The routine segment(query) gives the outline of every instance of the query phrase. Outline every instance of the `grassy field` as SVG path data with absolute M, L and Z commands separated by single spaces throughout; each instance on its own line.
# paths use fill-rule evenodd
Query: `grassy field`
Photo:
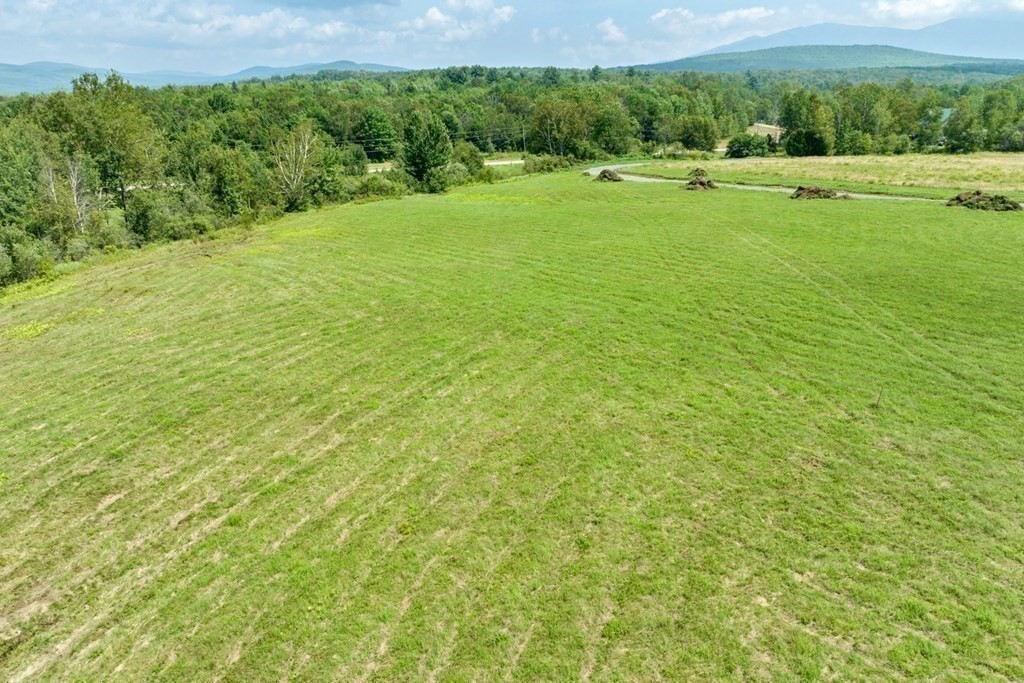
M 1019 216 L 977 214 L 936 205 L 873 201 L 796 203 L 783 196 L 749 192 L 687 193 L 670 184 L 605 185 L 569 173 L 300 215 L 218 242 L 166 246 L 92 265 L 62 279 L 0 300 L 0 680 L 380 680 L 845 680 L 914 678 L 1016 680 L 1024 679 L 1024 335 L 1024 225 Z
M 798 185 L 821 184 L 845 191 L 947 199 L 963 191 L 981 190 L 1006 192 L 1017 198 L 1024 198 L 1024 154 L 983 153 L 970 155 L 908 155 L 897 157 L 870 156 L 848 157 L 798 158 L 780 157 L 731 160 L 656 162 L 629 172 L 672 178 L 684 178 L 696 166 L 705 167 L 714 179 L 729 183 L 794 187 Z

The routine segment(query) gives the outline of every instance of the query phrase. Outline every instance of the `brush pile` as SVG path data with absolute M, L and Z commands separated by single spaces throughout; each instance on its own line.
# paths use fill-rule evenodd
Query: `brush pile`
M 623 178 L 616 172 L 610 169 L 603 169 L 599 174 L 595 180 L 595 182 L 623 182 Z
M 851 198 L 846 194 L 839 194 L 836 190 L 824 188 L 816 186 L 800 186 L 791 196 L 792 199 L 803 200 L 810 200 L 823 199 L 827 200 L 846 199 Z
M 690 180 L 684 189 L 692 191 L 706 191 L 718 189 L 717 185 L 708 177 L 708 172 L 703 168 L 699 167 L 692 170 L 689 174 Z
M 974 210 L 981 210 L 1002 212 L 1007 211 L 1019 211 L 1023 209 L 1020 203 L 1001 195 L 991 195 L 978 191 L 961 193 L 948 202 L 946 206 L 962 207 Z
M 718 189 L 718 186 L 711 180 L 705 177 L 695 177 L 684 186 L 686 190 L 695 191 L 706 191 Z

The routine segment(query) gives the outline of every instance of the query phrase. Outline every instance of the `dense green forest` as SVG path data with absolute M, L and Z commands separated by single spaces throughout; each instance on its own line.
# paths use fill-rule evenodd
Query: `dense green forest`
M 753 122 L 778 123 L 788 131 L 782 148 L 792 155 L 847 154 L 1024 149 L 1024 77 L 987 85 L 920 85 L 906 79 L 894 85 L 837 83 L 818 88 L 772 75 L 657 74 L 632 70 L 618 71 L 455 67 L 436 71 L 378 74 L 327 72 L 314 76 L 209 86 L 134 88 L 115 74 L 103 79 L 88 74 L 75 81 L 71 92 L 0 99 L 0 286 L 47 274 L 60 262 L 80 260 L 92 252 L 138 246 L 149 242 L 199 237 L 221 227 L 246 224 L 316 205 L 419 191 L 439 192 L 454 184 L 495 181 L 497 171 L 484 165 L 484 154 L 499 152 L 526 155 L 525 173 L 561 167 L 578 160 L 690 150 L 711 151 L 725 138 L 735 138 L 734 155 L 772 153 L 774 147 L 743 140 L 742 133 Z M 394 162 L 394 170 L 368 176 L 368 162 Z

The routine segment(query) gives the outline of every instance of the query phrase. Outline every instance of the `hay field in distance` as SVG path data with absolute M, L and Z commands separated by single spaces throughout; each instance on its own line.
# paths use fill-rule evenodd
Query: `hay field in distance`
M 773 185 L 791 187 L 810 184 L 825 185 L 844 191 L 900 195 L 937 199 L 948 199 L 963 191 L 979 190 L 1009 194 L 1018 199 L 1024 199 L 1024 154 L 1006 153 L 979 153 L 967 155 L 937 154 L 910 154 L 898 156 L 773 157 L 738 159 L 716 159 L 704 161 L 670 160 L 652 162 L 636 168 L 630 168 L 630 172 L 670 178 L 684 178 L 696 166 L 704 167 L 715 180 L 746 185 Z

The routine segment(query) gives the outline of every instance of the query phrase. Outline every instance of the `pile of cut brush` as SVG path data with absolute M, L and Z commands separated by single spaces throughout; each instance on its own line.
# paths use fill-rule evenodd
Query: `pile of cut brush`
M 616 172 L 610 169 L 602 169 L 594 182 L 623 182 L 623 178 Z
M 705 191 L 718 189 L 718 186 L 710 179 L 703 177 L 698 177 L 689 181 L 685 187 L 685 189 L 692 191 Z
M 849 194 L 841 194 L 835 190 L 814 186 L 799 186 L 795 192 L 791 196 L 792 199 L 804 200 L 827 199 L 825 200 L 850 199 Z
M 719 189 L 717 185 L 707 177 L 708 175 L 707 171 L 702 168 L 696 168 L 690 174 L 691 180 L 684 186 L 686 190 L 695 191 L 706 191 Z
M 1021 204 L 1003 195 L 992 195 L 979 191 L 961 193 L 948 202 L 946 206 L 962 207 L 974 210 L 1001 211 L 1018 211 L 1022 210 Z

